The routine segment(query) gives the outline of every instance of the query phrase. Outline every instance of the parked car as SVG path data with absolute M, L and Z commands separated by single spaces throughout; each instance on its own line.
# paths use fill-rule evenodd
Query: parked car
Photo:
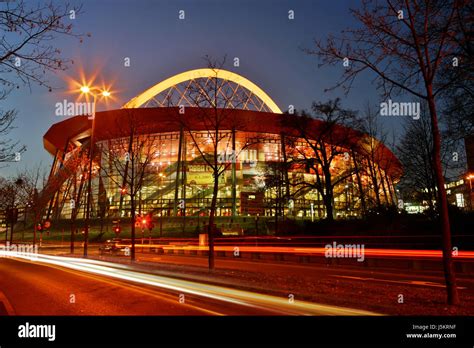
M 121 253 L 125 253 L 125 251 L 128 246 L 124 244 L 120 244 L 122 240 L 118 238 L 108 240 L 98 248 L 101 255 L 105 253 L 110 253 L 114 255 Z

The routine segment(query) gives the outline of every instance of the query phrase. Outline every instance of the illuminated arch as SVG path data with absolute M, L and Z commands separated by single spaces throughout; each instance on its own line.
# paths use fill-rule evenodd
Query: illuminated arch
M 184 82 L 204 78 L 216 78 L 230 81 L 246 89 L 253 95 L 257 97 L 267 109 L 274 113 L 283 113 L 277 105 L 261 88 L 249 80 L 235 73 L 226 70 L 218 69 L 203 68 L 187 71 L 173 76 L 161 82 L 146 90 L 132 99 L 123 106 L 123 108 L 136 108 L 141 107 L 158 95 Z

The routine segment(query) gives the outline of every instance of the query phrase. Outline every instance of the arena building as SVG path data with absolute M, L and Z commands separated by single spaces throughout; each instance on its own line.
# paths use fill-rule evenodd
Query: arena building
M 300 151 L 311 152 L 307 139 L 300 139 L 298 132 L 286 125 L 293 115 L 283 112 L 264 91 L 246 78 L 226 70 L 198 69 L 176 75 L 159 83 L 135 97 L 120 109 L 97 112 L 93 118 L 83 115 L 75 116 L 53 124 L 44 136 L 44 147 L 54 158 L 47 186 L 42 194 L 48 218 L 69 218 L 76 208 L 77 219 L 85 215 L 87 192 L 87 165 L 92 140 L 93 150 L 91 217 L 125 217 L 130 215 L 130 198 L 127 194 L 130 188 L 124 183 L 120 169 L 113 161 L 119 152 L 125 169 L 131 156 L 119 148 L 120 144 L 127 143 L 133 130 L 134 137 L 147 140 L 142 150 L 152 155 L 146 162 L 146 176 L 140 189 L 137 211 L 166 216 L 204 216 L 208 214 L 213 194 L 213 172 L 202 156 L 219 156 L 222 172 L 219 176 L 216 216 L 273 216 L 277 214 L 316 219 L 326 216 L 321 194 L 310 187 L 302 189 L 298 182 L 315 182 L 317 173 L 300 165 L 290 165 L 285 140 Z M 357 169 L 334 187 L 335 216 L 358 216 L 361 211 L 361 191 L 368 202 L 376 196 L 389 205 L 397 201 L 394 185 L 400 178 L 401 168 L 399 161 L 386 146 L 355 130 L 350 130 L 352 137 L 347 146 L 333 161 L 331 169 L 335 176 L 352 168 Z M 216 150 L 213 135 L 215 130 L 202 117 L 203 111 L 195 91 L 217 80 L 222 82 L 213 95 L 222 97 L 228 116 L 219 123 L 219 142 Z M 323 125 L 322 121 L 313 120 L 309 126 L 316 133 Z M 282 163 L 288 164 L 282 173 L 275 169 Z M 367 143 L 378 144 L 371 151 L 367 150 Z M 339 126 L 338 130 L 348 131 L 346 127 Z M 374 189 L 373 180 L 374 176 L 378 183 Z

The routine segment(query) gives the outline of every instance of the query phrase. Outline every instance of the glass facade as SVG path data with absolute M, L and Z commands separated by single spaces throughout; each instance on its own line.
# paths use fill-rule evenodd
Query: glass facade
M 284 145 L 279 134 L 257 133 L 227 130 L 219 132 L 219 139 L 216 153 L 219 172 L 216 216 L 238 216 L 257 215 L 262 216 L 287 215 L 313 219 L 324 218 L 325 210 L 321 194 L 310 184 L 316 184 L 317 176 L 314 170 L 298 163 L 298 154 L 309 153 L 313 150 L 304 139 L 292 139 L 291 146 Z M 141 189 L 137 194 L 137 213 L 152 213 L 156 216 L 205 216 L 209 214 L 214 181 L 212 168 L 208 162 L 214 163 L 215 142 L 209 131 L 183 132 L 179 131 L 142 136 L 144 144 L 136 161 L 146 163 Z M 334 205 L 336 217 L 358 216 L 361 211 L 361 189 L 367 202 L 376 199 L 375 187 L 377 187 L 379 199 L 387 203 L 395 201 L 392 179 L 375 163 L 369 163 L 367 158 L 362 157 L 357 160 L 358 169 L 354 170 L 355 161 L 340 149 L 331 164 L 331 173 L 334 179 L 340 181 L 334 187 Z M 130 215 L 131 204 L 127 185 L 123 185 L 123 171 L 129 160 L 125 145 L 130 140 L 123 138 L 102 141 L 97 144 L 99 150 L 93 172 L 92 189 L 92 218 L 104 214 L 108 217 L 124 217 Z M 65 182 L 61 190 L 66 201 L 72 200 L 81 183 L 82 176 L 75 175 L 72 179 L 75 183 Z M 73 205 L 63 204 L 59 215 L 63 218 L 70 218 Z M 82 210 L 78 211 L 77 219 L 84 215 L 85 204 L 81 204 Z M 82 198 L 85 202 L 87 190 L 83 189 Z M 344 179 L 340 179 L 340 173 L 349 173 Z M 373 181 L 374 175 L 379 184 L 374 186 Z

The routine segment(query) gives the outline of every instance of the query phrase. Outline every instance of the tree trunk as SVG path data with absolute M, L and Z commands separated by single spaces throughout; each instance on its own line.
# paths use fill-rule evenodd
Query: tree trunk
M 289 200 L 290 196 L 290 186 L 288 174 L 287 162 L 286 143 L 285 136 L 282 132 L 280 135 L 281 143 L 281 151 L 283 159 L 283 177 L 285 188 L 285 197 L 287 201 Z
M 276 200 L 275 205 L 275 228 L 274 232 L 276 236 L 278 233 L 278 203 Z
M 326 219 L 329 221 L 333 221 L 334 219 L 334 211 L 332 201 L 333 201 L 332 194 L 327 192 L 323 197 L 323 201 L 325 206 L 326 212 Z
M 326 217 L 328 221 L 333 221 L 334 219 L 334 211 L 333 200 L 334 196 L 333 189 L 331 185 L 332 180 L 329 168 L 329 165 L 325 171 L 324 169 L 325 193 L 323 199 L 326 208 L 326 212 L 327 216 Z
M 380 209 L 381 207 L 381 202 L 380 198 L 379 185 L 376 172 L 375 169 L 371 163 L 370 159 L 368 162 L 369 164 L 370 176 L 373 184 L 376 201 L 377 208 Z
M 216 168 L 213 171 L 214 180 L 213 193 L 211 203 L 209 220 L 208 233 L 209 255 L 208 264 L 210 272 L 215 268 L 214 255 L 214 225 L 218 190 L 218 172 Z
M 70 253 L 73 254 L 74 252 L 74 239 L 75 225 L 75 221 L 74 219 L 71 223 L 71 227 L 70 244 Z
M 182 126 L 180 130 L 178 149 L 177 165 L 176 170 L 175 187 L 174 198 L 173 213 L 175 217 L 178 216 L 178 197 L 179 193 L 180 175 L 181 168 L 182 146 L 184 134 Z
M 451 232 L 449 218 L 448 205 L 444 179 L 441 161 L 441 139 L 439 131 L 437 114 L 432 89 L 432 85 L 427 84 L 428 100 L 432 126 L 433 146 L 434 150 L 433 157 L 433 163 L 435 169 L 439 201 L 438 206 L 442 228 L 443 254 L 443 263 L 445 276 L 447 295 L 448 304 L 454 305 L 459 304 L 459 299 L 452 259 Z
M 14 226 L 14 225 L 13 221 L 12 221 L 10 226 L 11 230 L 10 237 L 10 245 L 14 244 L 13 243 Z
M 385 172 L 385 181 L 387 185 L 389 195 L 390 199 L 390 206 L 394 206 L 395 204 L 394 194 L 393 189 L 394 189 L 387 174 Z
M 435 214 L 435 210 L 434 203 L 436 199 L 436 190 L 433 190 L 433 188 L 429 187 L 427 189 L 428 192 L 427 193 L 428 207 L 430 215 L 430 219 L 432 219 L 436 216 Z
M 357 164 L 355 156 L 355 152 L 356 151 L 352 150 L 352 155 L 353 163 L 355 171 L 357 182 L 358 187 L 360 196 L 361 204 L 362 215 L 365 217 L 367 209 L 366 208 L 365 195 L 359 170 L 358 164 Z
M 380 167 L 377 168 L 377 169 L 380 176 L 380 180 L 384 197 L 385 197 L 385 202 L 388 206 L 389 204 L 388 196 L 385 185 L 384 178 L 381 172 Z
M 136 218 L 135 213 L 135 203 L 134 199 L 135 199 L 134 195 L 131 195 L 131 245 L 132 243 L 130 255 L 131 257 L 131 261 L 135 261 L 135 222 Z
M 34 222 L 34 229 L 33 242 L 33 246 L 37 245 L 36 244 L 37 229 L 37 225 L 38 217 L 37 219 L 37 214 L 35 211 L 34 217 L 35 215 Z M 6 231 L 5 233 L 7 233 Z

